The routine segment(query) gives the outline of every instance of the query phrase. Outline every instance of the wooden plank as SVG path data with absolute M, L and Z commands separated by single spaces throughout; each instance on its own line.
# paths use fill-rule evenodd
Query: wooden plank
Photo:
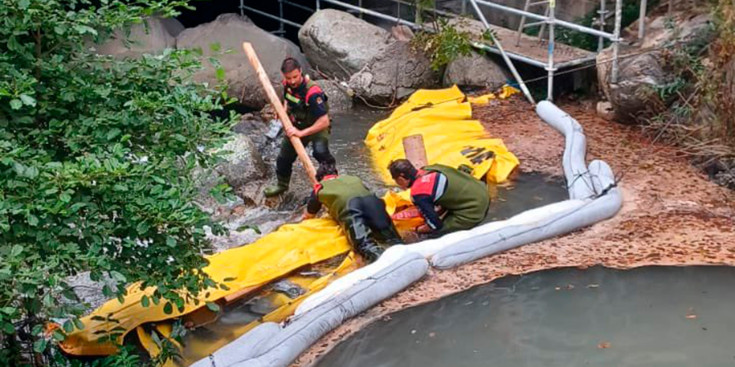
M 424 143 L 422 135 L 418 134 L 405 137 L 402 141 L 406 158 L 408 160 L 418 169 L 422 168 L 428 164 Z
M 252 46 L 249 42 L 243 42 L 243 48 L 250 63 L 255 70 L 261 84 L 271 104 L 274 108 L 285 130 L 289 129 L 293 126 L 284 107 L 281 102 L 274 89 Z M 312 162 L 311 162 L 300 139 L 295 137 L 289 137 L 298 157 L 306 171 L 313 186 L 319 183 L 316 178 L 316 172 Z

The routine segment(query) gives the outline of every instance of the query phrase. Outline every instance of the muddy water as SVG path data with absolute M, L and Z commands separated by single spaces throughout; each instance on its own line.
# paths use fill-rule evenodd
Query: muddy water
M 649 267 L 626 271 L 597 268 L 586 270 L 568 269 L 552 270 L 519 277 L 509 277 L 421 306 L 399 312 L 366 328 L 337 346 L 318 363 L 318 367 L 397 366 L 437 367 L 442 366 L 472 367 L 497 366 L 735 366 L 735 314 L 731 311 L 735 300 L 735 268 L 715 267 Z

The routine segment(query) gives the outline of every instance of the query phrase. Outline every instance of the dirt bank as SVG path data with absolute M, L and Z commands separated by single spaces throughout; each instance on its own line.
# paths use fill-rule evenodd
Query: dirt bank
M 588 138 L 588 161 L 597 158 L 607 161 L 622 179 L 619 183 L 624 195 L 624 204 L 620 213 L 612 219 L 575 233 L 511 250 L 447 271 L 431 270 L 426 278 L 327 334 L 295 362 L 292 366 L 310 366 L 337 343 L 371 322 L 398 310 L 428 302 L 504 276 L 522 274 L 559 267 L 574 267 L 585 268 L 596 265 L 622 269 L 651 265 L 735 265 L 735 210 L 732 193 L 710 182 L 671 148 L 651 143 L 634 129 L 597 118 L 593 109 L 580 104 L 560 106 L 582 124 Z M 541 121 L 525 102 L 518 98 L 489 106 L 475 108 L 475 117 L 481 120 L 493 136 L 503 138 L 509 148 L 520 157 L 522 170 L 562 175 L 561 162 L 563 139 L 560 134 Z

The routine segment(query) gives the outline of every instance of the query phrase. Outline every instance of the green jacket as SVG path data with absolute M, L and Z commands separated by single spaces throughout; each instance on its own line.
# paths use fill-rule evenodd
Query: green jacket
M 372 194 L 365 186 L 361 179 L 357 177 L 348 175 L 343 175 L 332 179 L 322 180 L 321 187 L 317 194 L 318 199 L 328 210 L 331 217 L 341 222 L 345 222 L 348 217 L 347 207 L 349 202 L 352 198 L 368 196 Z
M 424 167 L 423 170 L 428 171 L 440 172 L 446 176 L 447 180 L 447 187 L 444 193 L 435 203 L 449 211 L 450 220 L 445 220 L 443 225 L 451 227 L 444 229 L 448 231 L 468 228 L 450 228 L 455 226 L 464 227 L 470 227 L 478 224 L 483 221 L 489 207 L 490 199 L 486 185 L 481 181 L 466 173 L 450 167 L 436 164 Z

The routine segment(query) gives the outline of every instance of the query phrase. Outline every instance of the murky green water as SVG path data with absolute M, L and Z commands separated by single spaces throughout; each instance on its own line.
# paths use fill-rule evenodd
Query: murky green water
M 505 278 L 432 303 L 395 313 L 388 321 L 379 321 L 340 344 L 317 365 L 323 367 L 455 366 L 459 367 L 584 366 L 734 366 L 735 359 L 735 267 L 648 267 L 628 271 L 594 268 L 587 270 L 566 269 L 541 272 L 525 276 Z

